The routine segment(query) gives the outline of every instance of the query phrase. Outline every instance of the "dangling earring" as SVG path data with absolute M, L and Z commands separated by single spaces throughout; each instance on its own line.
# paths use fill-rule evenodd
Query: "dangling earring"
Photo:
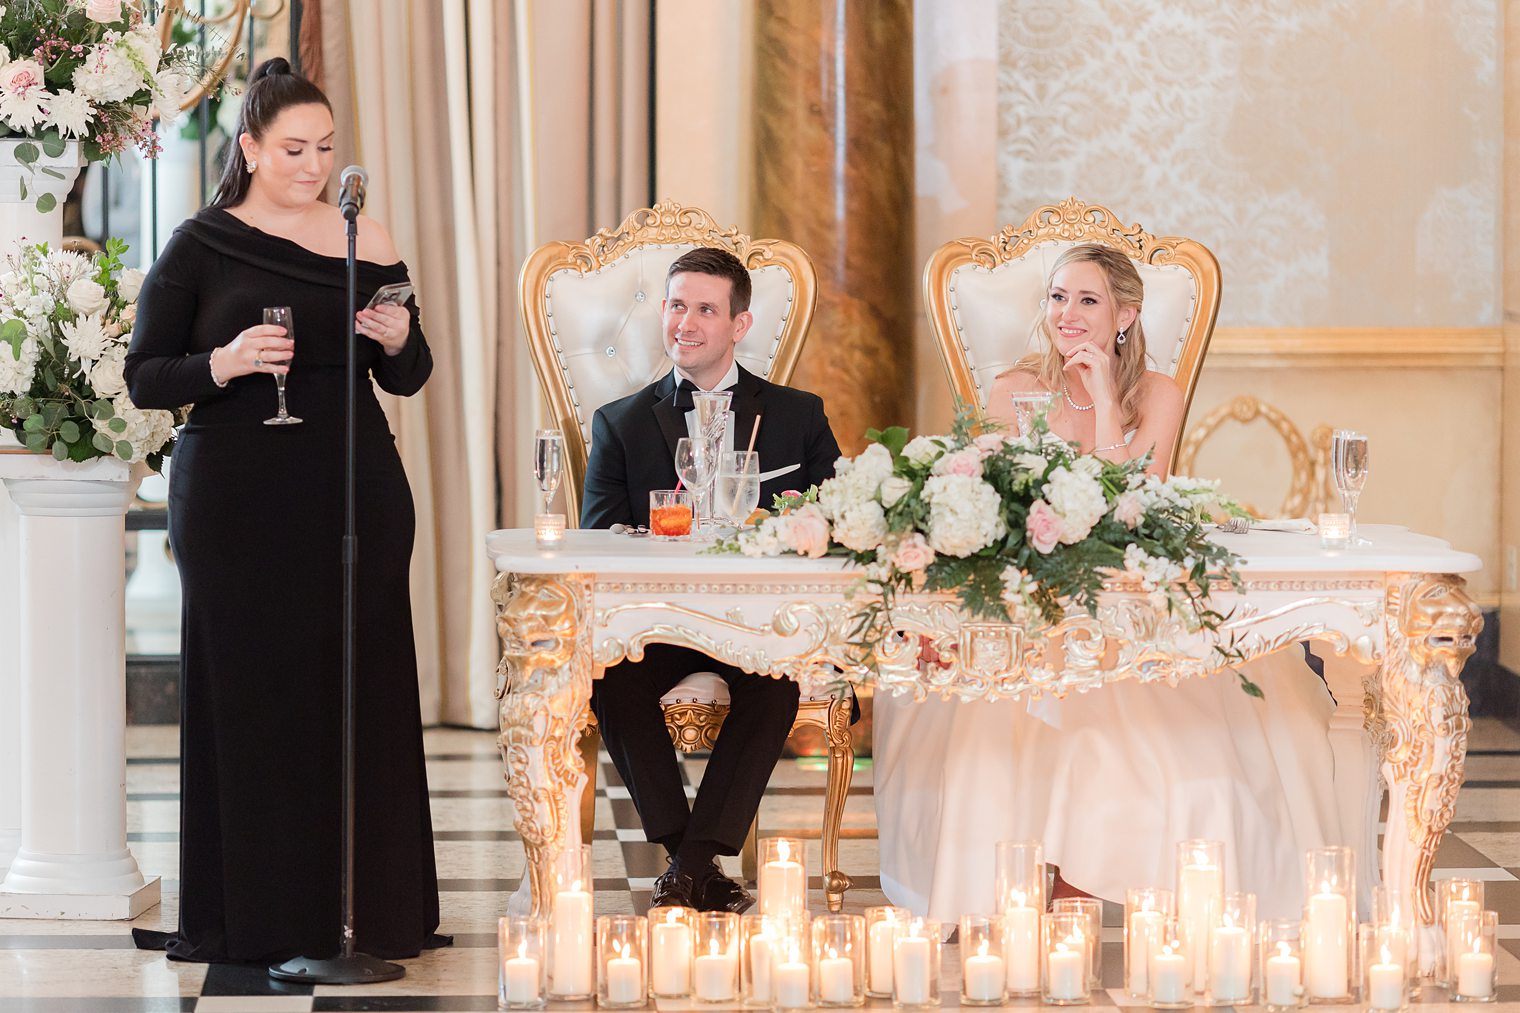
M 1127 339 L 1126 330 L 1122 329 L 1118 333 L 1116 339 L 1116 345 L 1123 345 Z
M 248 160 L 246 172 L 252 174 L 256 171 L 257 165 L 256 160 Z

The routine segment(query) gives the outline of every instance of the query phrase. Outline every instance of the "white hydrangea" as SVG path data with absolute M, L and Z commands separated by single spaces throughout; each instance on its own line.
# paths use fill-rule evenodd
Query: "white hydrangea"
M 86 362 L 96 360 L 102 356 L 112 341 L 105 328 L 99 313 L 86 316 L 82 316 L 71 322 L 64 322 L 60 326 L 71 357 Z
M 124 347 L 117 345 L 107 350 L 94 364 L 86 363 L 85 368 L 86 377 L 97 396 L 113 398 L 126 393 L 126 385 L 124 377 L 124 362 L 126 351 Z
M 885 539 L 887 531 L 885 514 L 880 504 L 872 500 L 861 500 L 851 505 L 833 518 L 833 539 L 853 551 L 870 551 L 879 548 Z
M 893 475 L 883 480 L 880 487 L 880 500 L 883 507 L 890 508 L 905 496 L 912 488 L 912 482 L 899 476 Z
M 104 287 L 91 278 L 83 277 L 74 281 L 67 287 L 66 298 L 69 306 L 76 314 L 89 315 L 98 313 L 105 309 L 108 303 L 107 294 Z
M 827 518 L 834 521 L 864 503 L 878 501 L 882 481 L 892 476 L 892 460 L 890 452 L 878 444 L 873 444 L 855 459 L 842 457 L 836 462 L 835 477 L 824 482 L 820 487 L 818 503 Z
M 144 86 L 143 74 L 128 52 L 111 45 L 95 45 L 83 62 L 73 73 L 72 82 L 76 91 L 82 93 L 97 104 L 120 102 L 132 96 Z
M 1137 545 L 1131 544 L 1126 547 L 1124 555 L 1124 569 L 1126 573 L 1139 577 L 1144 588 L 1151 591 L 1164 588 L 1180 577 L 1184 572 L 1183 567 L 1163 557 L 1151 555 Z
M 0 394 L 11 395 L 23 395 L 29 391 L 41 353 L 39 344 L 34 338 L 28 337 L 21 342 L 19 355 L 9 342 L 0 342 Z
M 168 411 L 138 409 L 124 394 L 111 399 L 116 417 L 121 419 L 127 424 L 123 432 L 113 432 L 108 419 L 94 419 L 94 428 L 115 441 L 127 441 L 132 449 L 129 463 L 138 463 L 148 455 L 161 449 L 173 437 L 173 415 Z
M 930 505 L 928 538 L 930 546 L 941 554 L 964 558 L 986 547 L 1005 534 L 1006 530 L 1001 514 L 1001 500 L 996 490 L 981 478 L 961 475 L 941 475 L 928 478 L 922 493 Z
M 921 467 L 928 465 L 944 452 L 945 446 L 939 439 L 928 436 L 918 436 L 907 443 L 903 451 L 903 455 L 914 464 Z
M 133 268 L 124 268 L 118 280 L 118 289 L 123 299 L 129 303 L 134 303 L 138 298 L 146 275 L 141 271 Z
M 872 443 L 859 455 L 854 459 L 852 469 L 862 480 L 879 486 L 883 480 L 892 475 L 893 469 L 893 460 L 891 452 L 879 443 Z
M 1043 496 L 1062 519 L 1061 543 L 1074 544 L 1083 540 L 1107 511 L 1108 505 L 1101 485 L 1095 478 L 1081 472 L 1062 467 L 1054 469 L 1043 488 Z

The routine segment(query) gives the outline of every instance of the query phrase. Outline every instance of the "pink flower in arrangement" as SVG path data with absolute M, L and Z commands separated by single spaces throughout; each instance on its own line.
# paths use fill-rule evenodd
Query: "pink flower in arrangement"
M 821 557 L 826 553 L 829 541 L 829 525 L 820 508 L 813 504 L 806 504 L 786 516 L 785 531 L 787 546 L 797 554 L 813 558 Z
M 983 459 L 997 453 L 1002 449 L 1005 443 L 1005 437 L 999 433 L 988 433 L 975 438 L 973 442 Z
M 101 24 L 112 24 L 122 20 L 122 0 L 88 0 L 85 12 L 87 18 Z
M 1052 551 L 1059 542 L 1062 529 L 1062 519 L 1045 500 L 1036 500 L 1031 507 L 1026 522 L 1026 534 L 1029 542 L 1039 553 L 1046 554 Z
M 44 69 L 41 64 L 33 60 L 22 59 L 13 61 L 0 70 L 0 89 L 6 96 L 21 99 L 31 98 L 33 92 L 45 88 Z
M 950 475 L 974 478 L 979 478 L 982 473 L 982 453 L 974 447 L 944 454 L 934 464 L 931 470 L 933 475 Z
M 893 557 L 892 563 L 898 570 L 906 572 L 922 572 L 934 561 L 936 553 L 929 545 L 923 535 L 915 532 L 902 539 Z
M 788 498 L 798 498 L 803 495 L 799 490 L 791 489 L 787 489 L 782 492 L 781 496 Z

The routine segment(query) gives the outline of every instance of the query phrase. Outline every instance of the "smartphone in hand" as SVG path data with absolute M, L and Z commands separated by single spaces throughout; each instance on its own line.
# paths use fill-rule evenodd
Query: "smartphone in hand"
M 409 282 L 386 284 L 377 290 L 367 305 L 367 310 L 382 305 L 402 306 L 413 295 L 413 285 Z

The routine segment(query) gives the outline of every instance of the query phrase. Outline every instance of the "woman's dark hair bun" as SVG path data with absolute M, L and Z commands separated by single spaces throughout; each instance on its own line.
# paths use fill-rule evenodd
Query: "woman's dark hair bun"
M 288 60 L 283 57 L 273 57 L 263 62 L 258 66 L 250 77 L 248 83 L 251 84 L 265 77 L 279 75 L 284 75 L 292 73 L 292 69 Z

